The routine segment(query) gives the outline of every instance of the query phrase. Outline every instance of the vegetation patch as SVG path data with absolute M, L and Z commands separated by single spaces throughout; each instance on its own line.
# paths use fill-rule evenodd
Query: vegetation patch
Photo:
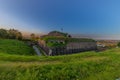
M 73 42 L 94 42 L 96 41 L 92 39 L 82 38 L 75 38 L 61 37 L 47 36 L 42 39 L 46 42 L 46 43 L 48 47 L 65 47 L 68 43 Z

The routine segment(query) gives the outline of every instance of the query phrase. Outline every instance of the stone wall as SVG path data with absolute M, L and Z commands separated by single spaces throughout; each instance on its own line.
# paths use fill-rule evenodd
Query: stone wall
M 52 52 L 52 55 L 58 55 L 69 54 L 81 52 L 85 51 L 96 50 L 97 48 L 96 42 L 73 42 L 69 43 L 65 46 L 67 47 L 63 47 L 59 48 L 61 47 L 57 48 L 59 47 L 51 48 Z
M 66 47 L 68 49 L 66 50 L 75 49 L 92 49 L 96 48 L 96 42 L 70 42 L 72 43 L 68 43 Z

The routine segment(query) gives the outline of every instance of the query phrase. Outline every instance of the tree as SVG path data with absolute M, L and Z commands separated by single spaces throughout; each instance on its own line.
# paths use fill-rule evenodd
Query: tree
M 33 33 L 29 36 L 31 36 L 31 40 L 35 40 L 35 34 Z
M 73 37 L 69 34 L 67 33 L 66 33 L 66 37 L 71 38 Z
M 11 39 L 16 39 L 16 30 L 12 29 L 10 29 L 11 30 L 8 30 L 10 40 Z
M 8 30 L 9 38 L 12 39 L 16 39 L 21 40 L 22 38 L 22 33 L 17 30 L 13 29 L 9 29 L 11 30 Z
M 16 39 L 21 40 L 22 40 L 22 33 L 21 32 L 17 32 L 16 35 Z
M 17 30 L 13 29 L 8 30 L 2 29 L 0 29 L 0 38 L 7 39 L 16 39 L 21 40 L 22 38 L 22 33 Z
M 39 38 L 40 37 L 36 36 L 35 39 L 38 40 Z
M 120 47 L 120 42 L 116 45 L 119 47 Z
M 8 35 L 7 30 L 3 29 L 0 29 L 0 38 L 8 38 Z

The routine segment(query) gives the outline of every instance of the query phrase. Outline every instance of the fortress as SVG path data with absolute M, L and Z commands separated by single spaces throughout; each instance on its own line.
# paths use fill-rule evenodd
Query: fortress
M 82 38 L 72 38 L 70 34 L 69 36 L 69 34 L 56 31 L 51 31 L 53 32 L 48 33 L 48 35 L 41 36 L 41 38 L 38 42 L 40 47 L 45 51 L 47 55 L 52 55 L 50 56 L 58 55 L 69 54 L 81 52 L 86 51 L 96 50 L 97 48 L 96 41 L 92 39 Z

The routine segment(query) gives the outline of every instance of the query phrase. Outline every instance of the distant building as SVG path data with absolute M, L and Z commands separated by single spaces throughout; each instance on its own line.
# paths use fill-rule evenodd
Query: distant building
M 97 44 L 97 47 L 105 47 L 105 45 L 103 44 Z

